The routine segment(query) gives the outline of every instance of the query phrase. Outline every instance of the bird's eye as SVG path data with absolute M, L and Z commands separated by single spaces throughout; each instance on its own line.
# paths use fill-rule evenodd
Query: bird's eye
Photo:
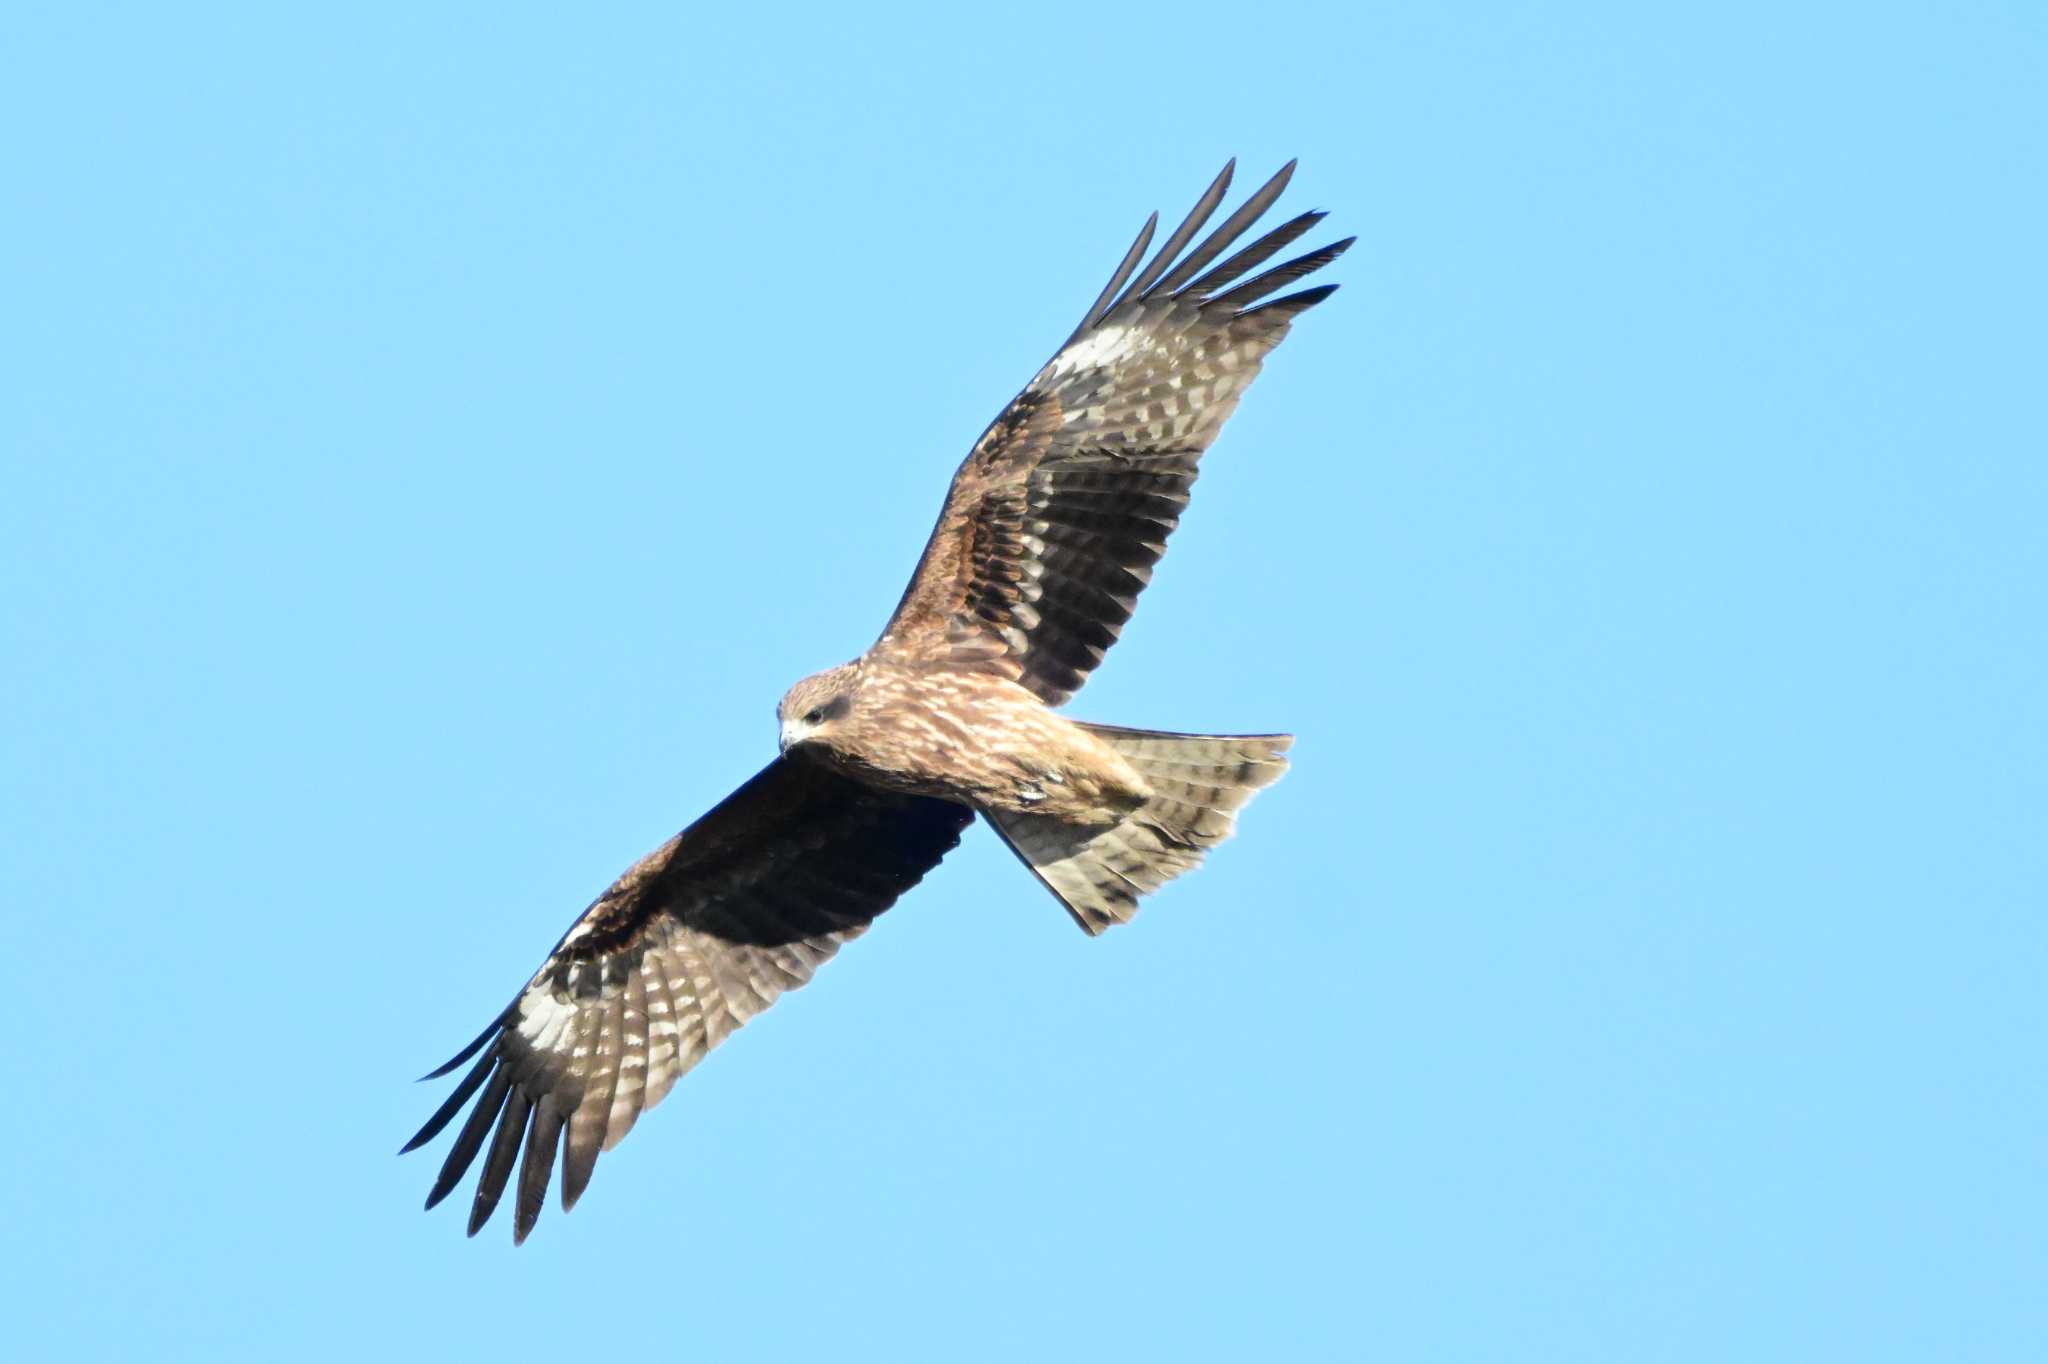
M 808 725 L 816 725 L 822 723 L 825 717 L 825 711 L 823 707 L 817 707 L 812 709 L 803 716 L 803 722 Z

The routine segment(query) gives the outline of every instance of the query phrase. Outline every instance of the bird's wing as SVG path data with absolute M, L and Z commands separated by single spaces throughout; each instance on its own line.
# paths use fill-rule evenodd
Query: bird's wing
M 1294 170 L 1291 161 L 1194 249 L 1187 248 L 1225 196 L 1234 163 L 1226 166 L 1186 219 L 1142 270 L 1138 269 L 1157 222 L 1153 215 L 1074 334 L 978 440 L 954 477 L 932 537 L 876 651 L 907 658 L 979 666 L 1008 675 L 1054 706 L 1071 697 L 1114 642 L 1188 500 L 1199 459 L 1294 318 L 1335 290 L 1332 284 L 1267 298 L 1336 258 L 1351 239 L 1257 270 L 1325 216 L 1318 212 L 1300 214 L 1218 261 L 1278 197 Z
M 481 1058 L 404 1151 L 430 1140 L 476 1097 L 427 1199 L 430 1208 L 444 1198 L 488 1145 L 469 1220 L 471 1235 L 489 1218 L 518 1166 L 514 1237 L 522 1241 L 539 1215 L 559 1147 L 564 1161 L 561 1197 L 565 1211 L 581 1196 L 600 1151 L 612 1147 L 712 1046 L 796 985 L 917 882 L 954 846 L 973 812 L 943 801 L 874 791 L 802 759 L 779 758 L 679 835 L 632 867 L 582 914 L 513 1003 L 476 1041 L 427 1079 L 448 1074 L 481 1051 Z

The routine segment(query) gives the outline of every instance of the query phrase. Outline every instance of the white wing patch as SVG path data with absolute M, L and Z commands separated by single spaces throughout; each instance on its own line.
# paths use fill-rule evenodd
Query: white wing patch
M 520 1018 L 517 1030 L 520 1036 L 539 1050 L 548 1050 L 559 1040 L 560 1033 L 578 1013 L 576 1004 L 558 999 L 551 990 L 529 988 L 520 1003 Z
M 1141 324 L 1099 327 L 1063 350 L 1053 361 L 1051 368 L 1054 375 L 1066 375 L 1092 368 L 1106 367 L 1135 355 L 1160 349 L 1156 336 Z

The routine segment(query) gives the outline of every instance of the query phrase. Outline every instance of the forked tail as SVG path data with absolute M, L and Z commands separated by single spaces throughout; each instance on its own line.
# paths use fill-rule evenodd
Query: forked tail
M 1086 724 L 1080 726 L 1115 750 L 1143 776 L 1153 793 L 1149 801 L 1113 826 L 1078 826 L 1047 815 L 991 811 L 986 816 L 1013 851 L 1061 901 L 1084 930 L 1093 935 L 1134 916 L 1139 898 L 1198 865 L 1208 850 L 1233 834 L 1237 812 L 1258 792 L 1285 773 L 1289 735 L 1209 736 L 1159 732 Z

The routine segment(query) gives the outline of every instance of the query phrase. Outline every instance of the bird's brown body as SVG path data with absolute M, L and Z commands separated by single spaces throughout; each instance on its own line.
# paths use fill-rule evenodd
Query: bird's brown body
M 1045 705 L 1039 697 L 1006 678 L 939 664 L 894 661 L 870 655 L 806 679 L 791 689 L 781 708 L 785 737 L 805 714 L 843 696 L 848 703 L 837 717 L 785 744 L 785 751 L 818 761 L 868 786 L 961 803 L 981 812 L 1029 813 L 1089 827 L 1114 824 L 1142 805 L 1153 792 L 1141 774 L 1111 746 Z

